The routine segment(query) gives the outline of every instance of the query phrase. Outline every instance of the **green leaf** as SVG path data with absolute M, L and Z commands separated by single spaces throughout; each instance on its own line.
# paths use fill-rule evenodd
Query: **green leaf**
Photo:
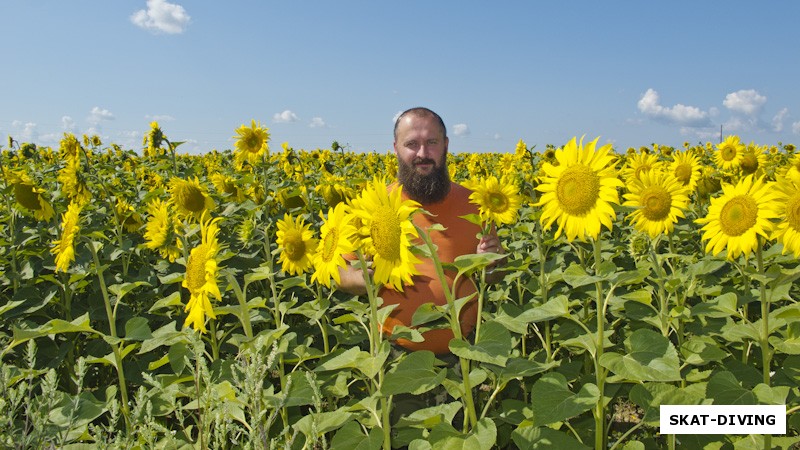
M 540 427 L 532 426 L 531 421 L 524 421 L 512 432 L 511 436 L 512 440 L 518 448 L 534 450 L 543 449 L 573 449 L 578 450 L 590 448 L 573 437 L 566 433 L 547 427 Z
M 14 346 L 32 339 L 52 335 L 67 333 L 86 332 L 102 336 L 103 334 L 91 327 L 88 312 L 70 322 L 60 319 L 53 319 L 38 327 L 30 329 L 25 329 L 14 327 L 13 332 L 14 340 L 12 344 Z
M 486 366 L 492 371 L 498 374 L 500 383 L 506 383 L 516 379 L 520 380 L 524 378 L 533 376 L 551 369 L 559 365 L 559 361 L 541 362 L 522 358 L 512 357 L 507 360 L 505 367 L 500 367 L 496 368 L 492 366 Z
M 419 306 L 413 314 L 411 325 L 416 326 L 422 325 L 442 318 L 446 315 L 443 309 L 432 302 L 428 302 Z
M 315 381 L 313 377 L 309 381 L 309 373 L 302 371 L 291 372 L 287 377 L 287 382 L 290 388 L 286 394 L 285 407 L 309 405 L 314 404 L 315 398 L 315 390 L 311 383 Z
M 432 450 L 488 450 L 492 449 L 496 442 L 497 434 L 496 426 L 492 420 L 488 418 L 482 418 L 476 425 L 471 433 L 463 434 L 454 429 L 451 424 L 445 423 L 440 424 L 432 429 L 428 437 L 428 441 Z M 413 447 L 416 448 L 426 448 L 424 447 Z
M 578 393 L 574 393 L 568 389 L 566 378 L 561 373 L 554 372 L 543 375 L 531 388 L 530 396 L 532 400 L 531 407 L 532 413 L 531 426 L 536 427 L 566 420 L 581 414 L 591 409 L 599 399 L 600 393 L 596 385 L 589 383 L 583 385 Z
M 727 357 L 729 353 L 725 351 L 709 336 L 704 336 L 693 336 L 688 340 L 683 343 L 680 350 L 687 364 L 698 365 L 704 365 L 711 362 L 721 361 Z
M 112 293 L 117 297 L 116 301 L 121 302 L 123 297 L 129 293 L 136 288 L 142 286 L 151 286 L 150 283 L 143 281 L 137 281 L 135 282 L 127 282 L 119 284 L 115 284 L 108 287 L 108 290 Z
M 310 413 L 304 416 L 292 425 L 292 428 L 302 433 L 306 436 L 314 440 L 318 437 L 324 434 L 340 428 L 345 424 L 352 420 L 353 414 L 344 410 L 344 408 L 340 408 L 339 410 L 319 413 Z
M 339 429 L 334 436 L 331 445 L 331 450 L 377 450 L 381 449 L 383 442 L 383 435 L 381 429 L 377 427 L 370 429 L 369 434 L 364 434 L 360 425 L 356 422 L 349 422 Z
M 753 388 L 753 392 L 756 396 L 760 404 L 773 405 L 783 405 L 787 404 L 787 400 L 791 387 L 787 386 L 769 386 L 763 383 L 760 383 Z
M 452 265 L 456 267 L 457 271 L 462 274 L 471 274 L 476 272 L 492 263 L 505 257 L 505 255 L 493 253 L 482 253 L 478 254 L 469 254 L 456 257 L 452 264 Z
M 715 374 L 709 381 L 706 388 L 708 398 L 712 399 L 714 404 L 721 405 L 753 405 L 758 403 L 755 394 L 751 391 L 743 387 L 732 373 L 726 371 Z
M 132 318 L 126 322 L 125 329 L 125 339 L 130 340 L 143 341 L 143 340 L 152 338 L 152 334 L 148 324 L 147 318 L 139 316 Z
M 572 287 L 575 288 L 595 283 L 595 282 L 602 281 L 602 277 L 592 276 L 587 274 L 583 267 L 573 262 L 563 273 L 563 280 Z
M 433 353 L 429 351 L 416 351 L 408 354 L 391 370 L 386 374 L 380 391 L 385 395 L 393 395 L 407 393 L 418 395 L 428 391 L 440 385 L 445 378 L 446 372 L 444 369 L 436 370 L 434 364 L 436 359 Z
M 489 321 L 482 324 L 477 342 L 473 346 L 463 340 L 451 339 L 449 346 L 451 352 L 457 356 L 468 359 L 498 365 L 504 367 L 512 349 L 512 340 L 509 331 L 502 325 L 494 321 Z
M 180 291 L 176 291 L 166 297 L 157 300 L 148 311 L 152 313 L 157 311 L 161 309 L 169 309 L 183 306 L 181 299 Z
M 619 377 L 626 380 L 635 382 L 648 381 L 677 381 L 681 380 L 678 354 L 671 342 L 665 337 L 655 331 L 647 329 L 640 329 L 633 332 L 625 341 L 626 354 L 622 355 L 614 352 L 604 353 L 600 358 L 600 364 L 607 368 Z
M 569 315 L 569 308 L 568 301 L 566 296 L 560 295 L 549 300 L 543 305 L 524 311 L 516 319 L 527 323 L 534 323 L 551 320 Z

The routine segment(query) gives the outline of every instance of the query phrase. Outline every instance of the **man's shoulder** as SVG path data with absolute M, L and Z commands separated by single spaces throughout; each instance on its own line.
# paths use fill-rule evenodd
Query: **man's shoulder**
M 450 194 L 456 198 L 464 198 L 468 199 L 470 195 L 473 191 L 466 187 L 456 182 L 451 181 Z

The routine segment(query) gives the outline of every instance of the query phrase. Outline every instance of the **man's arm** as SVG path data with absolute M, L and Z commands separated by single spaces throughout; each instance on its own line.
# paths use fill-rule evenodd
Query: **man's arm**
M 366 295 L 366 287 L 362 271 L 354 266 L 348 264 L 346 267 L 339 269 L 340 281 L 338 289 L 346 293 L 353 295 Z
M 475 253 L 490 253 L 505 254 L 505 251 L 502 246 L 499 238 L 493 229 L 490 234 L 483 236 L 479 242 Z M 488 266 L 485 281 L 490 284 L 496 283 L 502 279 L 502 273 L 493 270 L 504 264 L 507 258 L 503 258 L 494 262 Z

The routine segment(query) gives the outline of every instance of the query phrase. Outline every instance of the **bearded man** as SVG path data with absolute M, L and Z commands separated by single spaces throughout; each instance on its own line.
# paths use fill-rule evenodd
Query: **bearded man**
M 436 223 L 444 226 L 444 231 L 429 231 L 431 239 L 437 247 L 439 260 L 452 263 L 457 256 L 478 253 L 504 253 L 497 235 L 493 232 L 478 239 L 480 227 L 460 217 L 470 214 L 478 214 L 477 206 L 469 202 L 470 190 L 450 180 L 447 163 L 449 141 L 444 123 L 440 116 L 428 108 L 416 107 L 401 113 L 396 120 L 394 130 L 394 150 L 398 160 L 398 183 L 388 186 L 389 191 L 402 185 L 402 198 L 417 201 L 429 214 L 415 214 L 412 221 L 424 231 Z M 432 260 L 428 258 L 421 258 L 423 262 L 416 267 L 420 274 L 413 276 L 413 286 L 405 286 L 403 293 L 384 286 L 379 294 L 385 305 L 397 305 L 384 324 L 383 331 L 390 335 L 396 325 L 411 326 L 412 318 L 418 307 L 427 303 L 446 305 L 447 301 Z M 424 342 L 415 342 L 401 338 L 394 342 L 408 350 L 429 350 L 438 355 L 450 354 L 448 343 L 454 337 L 451 328 L 430 330 L 423 333 Z M 356 295 L 365 295 L 366 289 L 361 271 L 352 266 L 340 271 L 341 279 L 340 290 Z M 473 299 L 461 310 L 460 319 L 462 336 L 470 335 L 477 322 L 477 302 Z M 472 279 L 462 278 L 454 290 L 456 299 L 468 296 L 477 291 Z M 455 272 L 445 271 L 448 284 L 453 288 Z

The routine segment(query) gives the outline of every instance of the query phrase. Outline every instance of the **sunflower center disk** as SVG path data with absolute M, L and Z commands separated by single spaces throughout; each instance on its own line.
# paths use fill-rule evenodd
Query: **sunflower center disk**
M 727 146 L 721 150 L 721 154 L 722 158 L 726 161 L 731 161 L 736 157 L 737 153 L 736 149 L 729 146 Z
M 339 231 L 335 228 L 330 228 L 328 232 L 322 243 L 323 247 L 322 256 L 323 261 L 328 262 L 332 261 L 335 255 L 335 251 L 337 247 L 339 238 Z
M 183 206 L 188 210 L 194 212 L 198 212 L 202 211 L 205 207 L 205 197 L 200 189 L 194 186 L 186 186 L 183 191 L 182 200 Z
M 758 168 L 758 161 L 756 156 L 752 154 L 748 153 L 744 155 L 740 165 L 742 169 L 745 174 L 751 174 L 755 172 Z
M 202 244 L 192 250 L 187 263 L 186 274 L 186 279 L 189 291 L 194 293 L 201 289 L 206 283 L 206 273 L 205 266 L 208 259 L 208 253 L 209 249 L 207 244 Z
M 644 189 L 641 195 L 642 213 L 648 220 L 655 221 L 661 221 L 667 218 L 671 209 L 672 199 L 669 193 L 663 188 L 659 186 L 652 186 Z
M 508 200 L 506 196 L 500 193 L 493 192 L 488 195 L 488 205 L 490 209 L 494 212 L 500 213 L 505 212 L 508 208 L 509 204 Z
M 14 192 L 16 199 L 20 205 L 30 210 L 41 210 L 41 205 L 39 201 L 39 195 L 33 191 L 33 187 L 34 186 L 22 183 L 14 183 Z
M 745 195 L 741 195 L 733 198 L 724 205 L 720 213 L 720 227 L 725 234 L 729 236 L 739 236 L 755 225 L 757 221 L 757 203 L 750 197 Z
M 786 210 L 787 220 L 789 224 L 792 229 L 800 231 L 800 192 L 789 199 Z
M 388 261 L 396 261 L 400 259 L 401 235 L 402 235 L 401 224 L 396 212 L 390 207 L 386 206 L 382 206 L 373 213 L 373 219 L 370 228 L 370 234 L 377 253 L 384 259 Z
M 306 253 L 306 247 L 300 232 L 295 230 L 285 232 L 283 245 L 284 252 L 290 261 L 300 261 Z
M 589 167 L 584 165 L 575 165 L 565 170 L 559 178 L 556 187 L 556 195 L 562 209 L 570 215 L 583 215 L 589 212 L 595 205 L 599 198 L 600 186 L 600 180 L 596 173 Z
M 674 174 L 677 180 L 684 185 L 686 185 L 690 182 L 692 173 L 692 169 L 691 165 L 687 164 L 681 164 L 675 168 Z

